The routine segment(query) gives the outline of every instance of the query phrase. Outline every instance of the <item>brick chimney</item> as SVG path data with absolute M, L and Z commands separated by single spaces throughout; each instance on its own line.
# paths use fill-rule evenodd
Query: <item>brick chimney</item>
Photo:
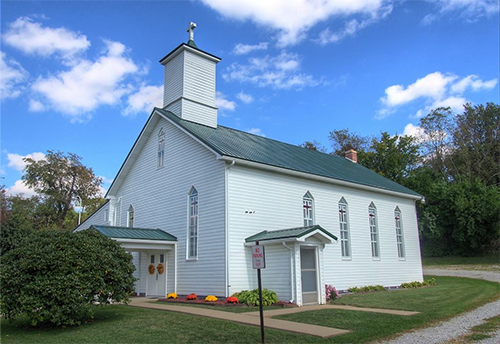
M 345 158 L 355 163 L 357 163 L 358 162 L 357 157 L 357 151 L 353 149 L 350 149 L 345 152 Z

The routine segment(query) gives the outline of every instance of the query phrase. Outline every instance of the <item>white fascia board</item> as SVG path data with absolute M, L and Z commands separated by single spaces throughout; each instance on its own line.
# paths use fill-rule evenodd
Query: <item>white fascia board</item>
M 220 160 L 231 162 L 235 162 L 242 165 L 289 175 L 297 177 L 310 179 L 324 182 L 368 191 L 406 198 L 417 200 L 422 200 L 421 196 L 412 195 L 389 190 L 379 188 L 335 179 L 316 175 L 298 171 L 290 170 L 285 168 L 273 166 L 237 158 L 226 156 L 221 156 Z
M 203 146 L 215 155 L 218 160 L 222 159 L 221 158 L 221 155 L 206 144 L 188 131 L 170 119 L 159 112 L 154 111 L 157 114 L 183 132 L 197 142 Z
M 167 64 L 167 63 L 178 55 L 185 50 L 205 58 L 216 63 L 220 62 L 221 59 L 203 52 L 197 49 L 195 49 L 187 45 L 181 45 L 176 51 L 166 58 L 159 62 L 163 65 Z
M 328 236 L 323 232 L 319 230 L 315 230 L 315 231 L 306 234 L 302 236 L 297 238 L 297 241 L 302 242 L 306 241 L 306 239 L 317 234 L 319 234 L 320 235 L 322 239 L 319 239 L 324 243 L 331 243 L 329 244 L 336 242 L 334 239 Z
M 265 240 L 259 241 L 259 245 L 264 245 L 280 244 L 284 242 L 286 243 L 291 242 L 296 242 L 298 241 L 297 238 L 285 238 L 281 239 Z M 253 242 L 245 242 L 245 246 L 252 246 L 256 245 L 256 241 L 251 241 Z

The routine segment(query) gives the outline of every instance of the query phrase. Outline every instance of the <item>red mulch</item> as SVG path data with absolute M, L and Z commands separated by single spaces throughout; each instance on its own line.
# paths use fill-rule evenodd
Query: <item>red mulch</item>
M 245 304 L 238 304 L 228 303 L 224 300 L 220 300 L 213 302 L 208 302 L 203 299 L 191 300 L 186 300 L 186 298 L 169 299 L 165 298 L 162 298 L 157 301 L 163 302 L 174 303 L 198 304 L 209 305 L 213 306 L 226 307 L 252 307 L 254 306 L 249 306 Z M 279 303 L 273 305 L 273 306 L 285 308 L 297 307 L 297 305 L 281 301 L 277 302 Z

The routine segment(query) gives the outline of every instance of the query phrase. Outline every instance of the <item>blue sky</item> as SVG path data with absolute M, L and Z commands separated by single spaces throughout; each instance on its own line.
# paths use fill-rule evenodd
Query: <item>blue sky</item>
M 1 173 L 11 193 L 31 193 L 20 181 L 25 155 L 40 159 L 48 149 L 76 153 L 104 179 L 104 190 L 109 186 L 154 106 L 162 105 L 163 68 L 157 61 L 188 38 L 186 29 L 190 21 L 196 21 L 195 40 L 199 48 L 223 58 L 217 67 L 217 103 L 219 107 L 219 124 L 295 144 L 314 139 L 329 147 L 328 134 L 330 130 L 347 128 L 364 135 L 378 135 L 381 131 L 413 135 L 418 133 L 418 118 L 437 106 L 450 106 L 459 112 L 464 102 L 476 104 L 499 101 L 499 0 L 395 1 L 378 0 L 294 1 L 283 0 L 267 1 L 243 0 L 206 0 L 198 1 L 1 1 L 1 49 L 0 72 L 1 120 Z

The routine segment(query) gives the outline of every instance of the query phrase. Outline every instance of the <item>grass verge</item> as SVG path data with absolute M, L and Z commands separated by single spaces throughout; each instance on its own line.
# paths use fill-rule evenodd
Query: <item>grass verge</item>
M 478 265 L 482 266 L 487 265 L 500 265 L 500 254 L 493 254 L 491 255 L 472 257 L 448 256 L 440 257 L 422 257 L 422 263 L 424 267 L 439 267 L 451 265 L 466 265 L 473 266 Z

